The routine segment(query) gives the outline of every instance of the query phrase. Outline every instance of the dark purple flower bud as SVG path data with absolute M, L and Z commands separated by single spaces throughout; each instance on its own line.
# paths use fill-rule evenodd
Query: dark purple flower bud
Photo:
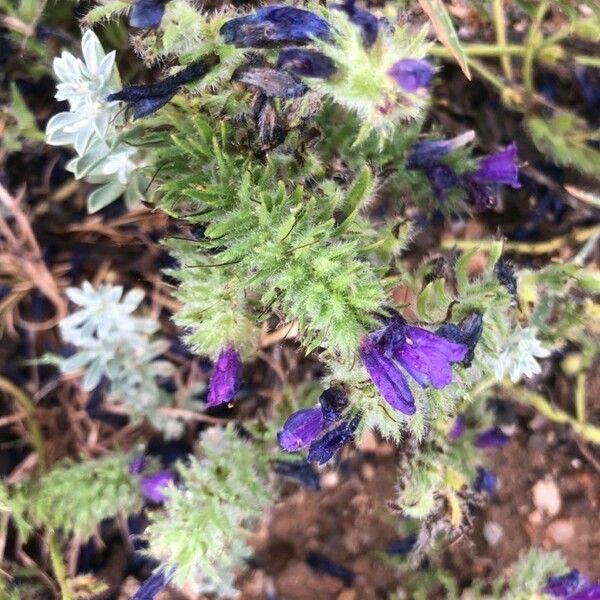
M 448 433 L 449 440 L 455 441 L 461 438 L 465 431 L 466 425 L 465 418 L 464 414 L 458 414 L 454 420 L 453 424 Z
M 462 184 L 469 197 L 472 204 L 479 213 L 495 207 L 498 200 L 497 191 L 490 186 L 476 179 L 471 175 L 463 175 L 462 180 Z
M 198 60 L 176 73 L 155 84 L 127 86 L 119 92 L 108 95 L 107 100 L 125 102 L 133 111 L 133 118 L 138 119 L 150 115 L 169 102 L 181 86 L 203 77 L 209 70 L 208 64 Z
M 461 320 L 458 325 L 452 324 L 444 324 L 436 330 L 436 334 L 450 341 L 466 345 L 468 347 L 468 351 L 464 359 L 461 364 L 466 367 L 470 366 L 474 357 L 474 352 L 483 332 L 483 316 L 479 313 L 475 312 Z
M 407 555 L 412 552 L 415 547 L 417 543 L 418 539 L 417 535 L 410 535 L 403 538 L 400 538 L 389 543 L 386 549 L 386 553 L 392 556 L 403 556 Z
M 155 28 L 159 27 L 165 11 L 165 6 L 168 0 L 135 0 L 129 20 L 130 26 L 138 28 Z
M 172 471 L 163 470 L 150 475 L 143 476 L 140 481 L 140 488 L 143 496 L 155 503 L 162 503 L 166 501 L 167 497 L 164 490 L 175 482 L 175 477 Z
M 474 139 L 474 131 L 468 131 L 449 140 L 427 140 L 416 142 L 410 147 L 410 151 L 407 157 L 406 164 L 408 169 L 416 169 L 429 167 L 439 162 L 443 157 L 447 155 L 453 150 L 465 145 Z
M 278 434 L 278 441 L 282 449 L 288 452 L 294 452 L 307 447 L 323 432 L 327 425 L 320 407 L 312 407 L 314 408 L 303 409 L 292 414 L 285 422 L 282 429 Z
M 130 461 L 129 466 L 129 473 L 133 475 L 138 475 L 142 473 L 147 464 L 147 460 L 145 456 L 141 455 L 138 455 L 133 457 Z
M 573 594 L 577 592 L 585 586 L 589 585 L 589 580 L 578 571 L 574 569 L 563 575 L 553 576 L 549 577 L 545 586 L 542 590 L 544 593 L 560 599 L 571 599 Z
M 474 446 L 481 449 L 486 448 L 499 448 L 505 445 L 509 442 L 510 438 L 497 427 L 493 427 L 477 435 L 474 441 Z
M 429 87 L 434 75 L 434 70 L 430 63 L 424 60 L 414 59 L 403 59 L 395 63 L 388 72 L 397 84 L 407 92 L 414 93 L 420 89 Z
M 280 52 L 277 64 L 277 68 L 286 70 L 303 77 L 310 77 L 326 79 L 335 73 L 336 69 L 335 64 L 329 57 L 317 51 L 298 48 L 286 48 Z
M 453 379 L 451 364 L 463 361 L 468 352 L 468 347 L 464 344 L 450 341 L 445 338 L 427 330 L 409 325 L 400 317 L 387 327 L 381 338 L 387 352 L 423 387 L 430 385 L 438 389 L 442 389 L 451 383 Z
M 517 297 L 517 283 L 513 266 L 508 260 L 503 257 L 501 257 L 495 265 L 494 270 L 499 282 L 503 285 L 516 302 Z
M 344 390 L 340 387 L 337 386 L 328 388 L 320 395 L 319 400 L 324 419 L 328 422 L 334 422 L 340 418 L 343 412 L 348 407 L 348 399 Z
M 335 428 L 329 431 L 319 439 L 311 444 L 308 456 L 308 460 L 321 465 L 327 462 L 346 444 L 352 440 L 361 418 L 360 415 L 356 415 L 351 421 L 342 423 Z
M 493 494 L 497 488 L 497 476 L 492 472 L 480 466 L 477 469 L 477 475 L 473 483 L 473 488 L 476 492 L 481 493 Z
M 254 67 L 246 66 L 237 70 L 234 74 L 233 79 L 258 89 L 264 93 L 267 98 L 290 98 L 299 97 L 303 95 L 308 91 L 308 87 L 303 83 L 297 79 L 295 75 L 285 70 L 279 70 L 268 67 Z
M 309 552 L 307 559 L 308 565 L 315 571 L 321 573 L 326 573 L 343 581 L 345 585 L 349 587 L 352 586 L 355 580 L 355 574 L 343 566 L 335 562 L 326 556 L 316 552 Z
M 219 31 L 226 42 L 241 48 L 270 48 L 291 45 L 299 45 L 309 43 L 315 39 L 331 40 L 331 30 L 329 25 L 324 19 L 312 12 L 302 9 L 289 6 L 273 5 L 258 10 L 253 14 L 232 19 L 224 24 Z
M 521 186 L 518 180 L 519 171 L 517 161 L 517 144 L 514 142 L 504 150 L 489 156 L 480 162 L 478 170 L 473 173 L 473 178 L 478 181 L 485 183 L 492 183 L 509 185 L 517 190 Z
M 355 0 L 348 0 L 342 4 L 335 4 L 331 6 L 332 9 L 344 12 L 352 23 L 358 27 L 361 31 L 364 46 L 368 48 L 374 44 L 378 36 L 380 21 L 377 17 L 368 11 L 355 7 Z
M 385 354 L 379 344 L 368 336 L 362 341 L 359 349 L 359 353 L 364 366 L 376 387 L 386 402 L 394 408 L 407 415 L 415 414 L 416 406 L 412 393 L 404 375 L 398 366 Z
M 242 361 L 239 354 L 232 344 L 221 351 L 215 364 L 213 374 L 210 381 L 207 407 L 214 407 L 228 402 L 232 400 L 238 391 L 241 383 L 242 373 Z
M 161 568 L 156 571 L 148 578 L 131 598 L 131 600 L 154 600 L 161 590 L 169 584 L 174 574 L 174 569 L 167 570 Z
M 437 199 L 441 201 L 445 200 L 448 190 L 458 187 L 461 182 L 457 174 L 451 166 L 439 163 L 425 169 L 425 173 Z
M 311 490 L 320 490 L 320 479 L 318 474 L 312 464 L 305 460 L 291 461 L 277 460 L 274 464 L 275 472 L 282 476 L 298 481 L 304 487 Z

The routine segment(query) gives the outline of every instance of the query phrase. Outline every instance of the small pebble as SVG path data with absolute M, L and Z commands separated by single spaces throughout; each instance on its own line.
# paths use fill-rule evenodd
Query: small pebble
M 561 498 L 559 489 L 556 483 L 553 479 L 544 479 L 538 481 L 533 487 L 532 491 L 533 495 L 533 502 L 536 508 L 552 517 L 559 514 L 561 507 Z
M 575 528 L 573 523 L 570 519 L 562 518 L 556 520 L 549 525 L 547 529 L 547 536 L 557 544 L 564 545 L 568 544 L 575 536 Z
M 504 534 L 503 528 L 498 523 L 491 521 L 484 523 L 483 531 L 483 535 L 486 541 L 489 545 L 493 547 L 497 545 L 501 540 Z
M 332 488 L 337 486 L 339 482 L 339 474 L 335 471 L 330 471 L 326 473 L 321 477 L 321 484 L 322 488 Z

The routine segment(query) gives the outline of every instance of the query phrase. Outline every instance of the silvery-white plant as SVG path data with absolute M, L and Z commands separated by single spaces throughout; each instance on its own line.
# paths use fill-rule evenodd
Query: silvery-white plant
M 175 370 L 171 362 L 159 358 L 168 350 L 169 341 L 151 337 L 159 328 L 159 323 L 153 319 L 133 316 L 145 296 L 141 290 L 134 289 L 125 294 L 122 286 L 101 285 L 96 289 L 88 282 L 84 282 L 81 288 L 67 288 L 67 294 L 71 301 L 82 307 L 61 321 L 60 328 L 64 341 L 76 347 L 76 353 L 65 359 L 58 359 L 58 364 L 63 373 L 72 373 L 84 369 L 82 387 L 88 391 L 97 387 L 104 377 L 110 382 L 110 389 L 107 396 L 108 400 L 125 406 L 137 417 L 147 416 L 154 426 L 163 431 L 167 437 L 175 437 L 181 434 L 182 422 L 159 415 L 159 407 L 171 405 L 171 396 L 157 384 L 157 378 L 173 376 Z
M 93 213 L 103 208 L 124 194 L 127 206 L 131 207 L 142 201 L 148 182 L 139 170 L 145 164 L 143 153 L 125 141 L 127 128 L 118 103 L 108 101 L 107 96 L 121 88 L 119 73 L 115 65 L 115 52 L 106 53 L 93 31 L 87 30 L 82 39 L 83 61 L 65 50 L 53 63 L 54 71 L 58 79 L 56 99 L 69 102 L 69 111 L 62 112 L 51 118 L 47 125 L 46 132 L 48 144 L 60 146 L 72 146 L 78 155 L 67 164 L 67 169 L 78 179 L 85 179 L 91 183 L 101 185 L 88 197 L 88 210 Z

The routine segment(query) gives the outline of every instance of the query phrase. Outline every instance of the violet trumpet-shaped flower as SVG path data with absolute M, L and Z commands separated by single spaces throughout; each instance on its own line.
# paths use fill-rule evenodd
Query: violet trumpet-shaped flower
M 482 432 L 477 435 L 474 441 L 474 446 L 481 449 L 486 448 L 500 448 L 507 444 L 511 439 L 497 427 L 493 427 Z
M 345 392 L 341 387 L 335 386 L 336 387 L 331 387 L 322 392 L 319 398 L 322 413 L 325 420 L 330 423 L 337 421 L 342 415 L 349 403 Z
M 174 483 L 175 479 L 174 473 L 171 471 L 163 470 L 149 475 L 143 476 L 140 480 L 140 489 L 144 497 L 156 503 L 162 503 L 166 501 L 167 497 L 165 493 L 165 489 Z
M 402 317 L 398 316 L 384 330 L 381 339 L 388 355 L 392 357 L 411 375 L 413 379 L 423 387 L 430 385 L 437 389 L 442 389 L 451 383 L 453 379 L 451 364 L 463 361 L 469 349 L 465 344 L 453 342 L 425 329 L 409 325 Z
M 364 9 L 356 8 L 356 0 L 347 0 L 342 4 L 335 4 L 331 6 L 332 9 L 341 11 L 345 13 L 350 21 L 360 29 L 364 46 L 368 48 L 374 44 L 378 36 L 380 21 L 375 15 Z
M 469 367 L 474 357 L 474 352 L 483 332 L 483 316 L 479 313 L 475 312 L 462 319 L 457 325 L 453 324 L 445 324 L 441 326 L 436 330 L 436 334 L 450 341 L 466 345 L 469 350 L 461 364 L 465 367 Z
M 360 343 L 359 354 L 365 368 L 384 400 L 394 408 L 407 415 L 415 414 L 416 408 L 415 401 L 405 376 L 396 363 L 384 353 L 384 349 L 374 340 L 369 335 Z
M 471 175 L 475 180 L 484 183 L 488 183 L 509 185 L 517 190 L 521 185 L 518 180 L 519 171 L 517 161 L 517 146 L 514 141 L 505 149 L 497 153 L 491 155 L 480 161 L 478 169 Z
M 209 69 L 208 65 L 202 61 L 198 61 L 189 65 L 178 72 L 157 83 L 145 85 L 134 85 L 128 86 L 119 91 L 108 96 L 107 100 L 125 102 L 133 111 L 133 118 L 138 119 L 150 115 L 169 102 L 183 84 L 187 84 L 206 75 Z
M 305 488 L 316 491 L 320 489 L 320 479 L 318 474 L 314 467 L 307 461 L 305 459 L 292 461 L 282 460 L 275 461 L 274 466 L 275 472 L 282 476 L 299 482 Z
M 214 407 L 228 402 L 233 399 L 238 391 L 241 384 L 242 372 L 242 361 L 239 354 L 232 344 L 222 350 L 215 363 L 214 370 L 210 381 L 207 407 Z
M 453 138 L 445 140 L 425 140 L 416 142 L 411 146 L 410 151 L 407 157 L 406 164 L 408 169 L 421 169 L 426 168 L 438 163 L 444 157 L 454 150 L 465 145 L 474 139 L 474 131 L 468 131 Z
M 355 432 L 360 422 L 361 416 L 357 414 L 352 420 L 343 422 L 339 425 L 326 433 L 319 439 L 313 442 L 310 446 L 308 457 L 309 461 L 322 465 L 329 461 L 342 447 L 354 439 Z
M 327 423 L 319 406 L 314 408 L 303 409 L 294 413 L 287 419 L 278 435 L 278 441 L 282 449 L 288 452 L 295 452 L 309 446 L 327 427 Z
M 156 28 L 160 26 L 165 10 L 165 6 L 168 0 L 135 0 L 129 19 L 130 26 L 138 28 Z
M 335 64 L 331 58 L 317 51 L 298 48 L 286 48 L 281 51 L 276 65 L 278 69 L 284 69 L 296 75 L 303 77 L 317 78 L 326 79 L 335 73 L 336 69 Z
M 448 433 L 448 437 L 451 441 L 455 441 L 459 439 L 463 436 L 466 427 L 465 418 L 464 414 L 458 414 L 455 418 L 453 423 Z
M 476 492 L 481 493 L 493 494 L 496 490 L 497 486 L 497 476 L 491 471 L 479 466 L 477 469 L 477 475 L 473 483 L 473 488 Z
M 397 84 L 407 92 L 412 93 L 416 92 L 420 89 L 426 88 L 430 85 L 434 75 L 434 70 L 430 63 L 425 60 L 417 59 L 402 59 L 395 63 L 388 72 L 388 73 Z
M 232 19 L 224 24 L 219 31 L 226 42 L 241 48 L 271 48 L 289 45 L 300 45 L 309 43 L 315 39 L 331 40 L 331 30 L 329 24 L 319 16 L 310 11 L 290 6 L 273 5 L 258 10 L 253 14 Z

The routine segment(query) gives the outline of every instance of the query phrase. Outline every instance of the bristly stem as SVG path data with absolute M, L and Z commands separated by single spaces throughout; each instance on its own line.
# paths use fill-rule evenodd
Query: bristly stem
M 586 373 L 585 370 L 576 374 L 575 401 L 575 409 L 577 421 L 582 424 L 586 422 Z
M 497 43 L 500 46 L 506 46 L 507 42 L 506 33 L 506 24 L 504 11 L 503 0 L 493 0 L 493 17 Z M 512 80 L 513 76 L 512 66 L 509 54 L 502 54 L 500 57 L 500 62 L 505 76 L 508 80 Z
M 537 9 L 528 34 L 525 45 L 525 53 L 523 61 L 523 82 L 531 98 L 535 94 L 534 84 L 534 75 L 533 66 L 536 53 L 543 40 L 543 36 L 541 30 L 544 18 L 549 7 L 549 0 L 544 0 L 539 5 Z

